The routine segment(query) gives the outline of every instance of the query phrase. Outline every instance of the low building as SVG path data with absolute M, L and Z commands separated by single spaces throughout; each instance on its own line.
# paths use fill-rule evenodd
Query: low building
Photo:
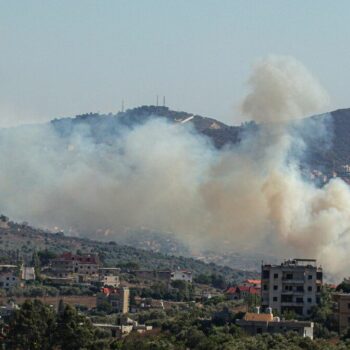
M 125 287 L 117 288 L 107 288 L 103 287 L 101 292 L 97 294 L 96 298 L 96 304 L 98 308 L 101 305 L 106 302 L 110 304 L 114 312 L 116 312 L 124 314 L 129 312 L 130 294 L 129 288 Z
M 154 328 L 154 327 L 143 324 L 138 324 L 138 322 L 133 320 L 129 318 L 121 318 L 121 319 L 117 325 L 109 324 L 96 324 L 98 323 L 92 324 L 96 327 L 100 328 L 101 329 L 108 330 L 112 333 L 111 334 L 112 337 L 116 337 L 120 339 L 126 336 L 132 332 L 143 333 L 150 331 Z
M 99 282 L 101 282 L 104 287 L 112 287 L 116 288 L 119 287 L 120 283 L 120 281 L 119 276 L 104 276 L 99 278 Z
M 120 283 L 120 277 L 119 279 L 120 269 L 118 268 L 110 268 L 106 267 L 108 268 L 99 268 L 98 272 L 99 274 L 99 282 L 103 285 L 101 286 L 110 287 L 115 287 L 113 288 L 119 287 Z
M 176 270 L 171 272 L 170 279 L 172 281 L 183 281 L 187 282 L 192 283 L 192 272 L 185 270 Z
M 19 269 L 17 265 L 0 265 L 0 288 L 9 289 L 17 287 L 20 285 L 19 273 Z
M 259 279 L 249 279 L 245 280 L 242 284 L 242 286 L 251 287 L 253 287 L 259 289 L 261 288 L 261 280 Z
M 22 280 L 27 281 L 34 281 L 36 278 L 35 273 L 35 269 L 34 267 L 30 267 L 22 266 L 21 271 L 21 275 Z
M 292 331 L 298 333 L 299 336 L 306 337 L 313 339 L 313 333 L 314 323 L 309 321 L 286 320 L 282 320 L 278 317 L 274 317 L 272 313 L 272 309 L 269 307 L 266 313 L 260 313 L 257 307 L 257 312 L 253 313 L 246 313 L 242 319 L 236 320 L 236 324 L 241 327 L 244 331 L 250 335 L 253 335 L 265 333 L 284 333 Z
M 348 293 L 333 293 L 332 295 L 332 299 L 334 303 L 334 307 L 333 310 L 336 322 L 338 327 L 339 333 L 343 332 L 344 331 L 348 328 L 350 327 L 350 294 Z
M 242 285 L 242 286 L 231 287 L 226 290 L 225 294 L 229 299 L 234 300 L 238 300 L 245 299 L 250 296 L 256 297 L 260 296 L 260 289 L 254 288 L 256 287 L 251 287 Z

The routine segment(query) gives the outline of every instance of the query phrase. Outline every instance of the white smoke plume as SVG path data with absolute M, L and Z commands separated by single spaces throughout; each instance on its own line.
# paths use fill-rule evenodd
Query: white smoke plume
M 303 65 L 292 57 L 284 56 L 271 56 L 266 59 L 261 60 L 257 62 L 254 68 L 254 73 L 250 78 L 248 82 L 253 90 L 247 95 L 242 104 L 242 111 L 250 119 L 261 122 L 289 121 L 295 118 L 301 118 L 312 113 L 318 112 L 329 104 L 329 96 L 319 83 Z
M 0 211 L 15 219 L 28 221 L 39 226 L 70 228 L 81 234 L 101 238 L 107 233 L 110 240 L 130 229 L 145 227 L 173 233 L 195 247 L 232 250 L 243 249 L 285 257 L 304 257 L 317 258 L 329 272 L 339 275 L 346 273 L 345 258 L 350 242 L 350 192 L 347 185 L 338 179 L 330 181 L 324 188 L 318 188 L 303 179 L 295 158 L 303 149 L 303 144 L 298 138 L 298 126 L 292 128 L 284 121 L 323 109 L 329 97 L 301 64 L 292 59 L 273 57 L 257 65 L 250 79 L 252 90 L 243 103 L 243 111 L 258 121 L 274 121 L 262 125 L 257 132 L 247 134 L 240 144 L 220 150 L 215 149 L 207 138 L 199 135 L 188 125 L 170 124 L 158 118 L 133 128 L 120 127 L 119 136 L 111 139 L 108 143 L 96 143 L 88 127 L 77 126 L 67 139 L 54 132 L 52 125 L 27 127 L 3 130 L 0 136 Z M 310 133 L 327 136 L 327 127 L 312 124 Z M 303 134 L 308 133 L 303 123 Z

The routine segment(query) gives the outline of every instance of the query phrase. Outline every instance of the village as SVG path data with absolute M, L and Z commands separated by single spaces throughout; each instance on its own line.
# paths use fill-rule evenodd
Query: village
M 260 278 L 243 280 L 238 284 L 221 289 L 192 275 L 191 271 L 179 269 L 175 270 L 145 270 L 103 266 L 100 261 L 98 254 L 66 252 L 54 258 L 48 260 L 46 265 L 27 266 L 12 264 L 0 265 L 0 278 L 1 302 L 0 313 L 3 329 L 13 313 L 20 309 L 22 303 L 28 299 L 37 299 L 58 310 L 60 303 L 68 304 L 78 309 L 93 321 L 93 326 L 110 333 L 111 337 L 121 339 L 132 333 L 143 333 L 152 332 L 158 325 L 139 322 L 137 316 L 140 312 L 151 311 L 187 310 L 194 307 L 203 308 L 216 300 L 229 303 L 221 310 L 217 310 L 207 319 L 229 319 L 229 315 L 241 314 L 239 318 L 231 320 L 247 334 L 254 336 L 258 334 L 295 332 L 302 337 L 314 338 L 314 321 L 311 317 L 322 303 L 326 290 L 331 299 L 332 311 L 332 320 L 339 335 L 350 327 L 350 290 L 342 290 L 342 285 L 346 286 L 350 284 L 346 278 L 340 286 L 324 283 L 323 278 L 323 270 L 314 259 L 290 259 L 276 265 L 262 264 Z M 113 322 L 102 321 L 111 319 L 107 315 L 117 315 Z M 41 286 L 46 286 L 46 292 L 37 293 Z M 31 295 L 25 290 L 38 291 Z

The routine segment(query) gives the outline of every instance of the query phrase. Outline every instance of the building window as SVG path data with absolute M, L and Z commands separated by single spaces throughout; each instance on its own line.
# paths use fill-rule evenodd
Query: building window
M 312 291 L 312 286 L 308 286 L 308 291 Z
M 312 280 L 312 275 L 308 275 L 308 280 Z
M 278 297 L 273 297 L 273 301 L 276 302 L 278 301 Z
M 350 315 L 348 318 L 348 325 L 350 322 Z
M 299 297 L 297 298 L 296 299 L 296 303 L 303 303 L 303 298 Z
M 275 279 L 279 278 L 278 277 L 278 273 L 275 273 L 274 276 Z
M 293 279 L 293 274 L 291 273 L 287 274 L 286 275 L 286 279 Z
M 317 292 L 320 292 L 321 290 L 320 286 L 317 286 Z
M 263 286 L 263 290 L 267 290 L 267 285 L 265 283 Z
M 350 309 L 350 303 L 348 303 L 348 309 Z
M 312 303 L 312 298 L 309 298 L 307 299 L 308 303 Z
M 262 273 L 262 278 L 265 279 L 269 279 L 270 275 L 269 270 L 263 270 Z
M 274 285 L 273 289 L 276 290 L 278 290 L 278 286 L 276 285 Z

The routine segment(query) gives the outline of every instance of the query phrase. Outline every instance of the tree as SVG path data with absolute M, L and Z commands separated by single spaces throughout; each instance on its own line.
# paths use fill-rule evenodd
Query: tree
M 55 334 L 55 345 L 59 346 L 62 349 L 78 350 L 87 349 L 91 349 L 93 345 L 94 341 L 94 331 L 93 327 L 91 323 L 85 316 L 79 315 L 77 311 L 72 307 L 70 305 L 66 305 L 63 312 L 58 315 L 57 322 L 57 328 Z
M 53 341 L 53 335 L 55 328 L 55 314 L 53 310 L 38 300 L 27 301 L 22 305 L 21 309 L 15 312 L 9 323 L 9 331 L 6 337 L 6 343 L 9 349 L 38 350 L 47 350 L 52 349 Z

